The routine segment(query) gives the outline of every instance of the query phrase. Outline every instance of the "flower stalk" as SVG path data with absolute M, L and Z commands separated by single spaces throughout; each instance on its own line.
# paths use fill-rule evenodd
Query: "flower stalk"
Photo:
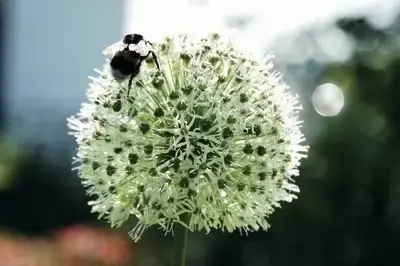
M 185 266 L 186 264 L 187 239 L 188 237 L 188 229 L 177 222 L 174 226 L 174 236 L 173 249 L 171 262 L 171 266 Z M 183 223 L 188 223 L 189 218 L 189 214 L 183 214 L 181 219 Z

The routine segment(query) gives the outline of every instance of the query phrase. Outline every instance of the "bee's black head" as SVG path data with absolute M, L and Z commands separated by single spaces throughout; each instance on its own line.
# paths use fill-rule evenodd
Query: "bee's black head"
M 123 42 L 126 44 L 137 44 L 141 41 L 143 40 L 143 36 L 139 34 L 129 34 L 124 37 Z

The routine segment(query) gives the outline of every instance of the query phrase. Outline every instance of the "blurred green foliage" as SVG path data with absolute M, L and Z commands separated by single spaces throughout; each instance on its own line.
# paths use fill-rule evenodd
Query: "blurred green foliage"
M 14 171 L 18 164 L 19 155 L 19 151 L 13 142 L 4 137 L 0 137 L 0 191 L 3 190 L 8 189 L 12 184 L 14 176 Z

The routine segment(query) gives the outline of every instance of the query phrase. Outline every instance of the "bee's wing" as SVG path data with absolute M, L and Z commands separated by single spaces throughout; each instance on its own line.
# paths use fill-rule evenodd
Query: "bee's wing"
M 103 54 L 109 58 L 111 59 L 114 55 L 117 52 L 123 49 L 125 45 L 124 45 L 122 41 L 119 41 L 107 47 L 103 50 Z

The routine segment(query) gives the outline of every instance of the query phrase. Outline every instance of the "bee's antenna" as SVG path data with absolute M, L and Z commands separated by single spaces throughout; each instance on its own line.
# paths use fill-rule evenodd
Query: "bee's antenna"
M 146 44 L 150 44 L 153 48 L 154 46 L 155 45 L 151 42 L 146 40 L 146 42 L 145 40 Z

